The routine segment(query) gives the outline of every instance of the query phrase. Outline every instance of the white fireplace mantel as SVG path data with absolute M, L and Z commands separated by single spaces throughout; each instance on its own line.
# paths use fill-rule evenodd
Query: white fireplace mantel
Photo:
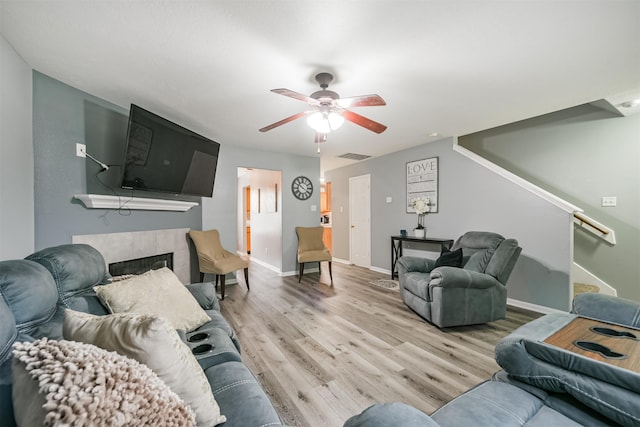
M 79 200 L 89 209 L 122 209 L 145 210 L 180 211 L 185 212 L 193 207 L 198 206 L 198 202 L 191 202 L 174 200 L 139 198 L 134 197 L 87 194 L 77 194 L 73 197 Z

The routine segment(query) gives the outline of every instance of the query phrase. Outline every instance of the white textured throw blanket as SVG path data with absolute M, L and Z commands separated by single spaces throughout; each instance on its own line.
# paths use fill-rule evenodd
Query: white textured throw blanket
M 72 341 L 43 339 L 30 343 L 14 343 L 14 365 L 23 364 L 31 379 L 37 381 L 40 394 L 46 396 L 43 425 L 51 426 L 195 426 L 195 417 L 191 409 L 156 376 L 147 366 L 114 352 L 109 352 L 92 345 Z

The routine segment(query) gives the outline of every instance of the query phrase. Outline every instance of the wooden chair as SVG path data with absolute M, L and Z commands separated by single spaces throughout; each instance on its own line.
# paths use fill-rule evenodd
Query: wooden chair
M 296 227 L 296 232 L 298 240 L 297 260 L 299 264 L 299 284 L 304 273 L 304 263 L 317 261 L 321 272 L 321 261 L 328 261 L 330 278 L 332 284 L 332 272 L 331 267 L 332 255 L 328 248 L 324 245 L 323 238 L 324 227 L 319 226 L 315 227 Z
M 204 282 L 204 277 L 205 273 L 215 274 L 215 284 L 216 290 L 219 279 L 221 286 L 221 299 L 223 300 L 225 296 L 225 275 L 238 270 L 243 269 L 247 289 L 250 290 L 248 272 L 249 261 L 241 256 L 232 253 L 224 249 L 221 244 L 218 230 L 214 229 L 205 231 L 190 230 L 189 235 L 195 245 L 198 254 L 200 275 L 200 280 Z

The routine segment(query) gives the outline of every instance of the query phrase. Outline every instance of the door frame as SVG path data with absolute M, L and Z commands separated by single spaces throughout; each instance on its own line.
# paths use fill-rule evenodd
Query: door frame
M 364 267 L 369 268 L 371 267 L 371 175 L 369 174 L 362 175 L 353 177 L 349 177 L 349 251 L 350 263 Z M 368 246 L 366 249 L 367 256 L 363 258 L 366 262 L 355 263 L 354 260 L 353 217 L 354 208 L 352 207 L 357 203 L 363 205 L 366 211 L 367 220 L 366 235 L 366 239 Z M 364 195 L 366 196 L 363 203 L 361 203 L 363 193 L 359 193 L 360 197 L 356 198 L 352 189 L 353 185 L 356 180 L 365 180 L 369 190 Z

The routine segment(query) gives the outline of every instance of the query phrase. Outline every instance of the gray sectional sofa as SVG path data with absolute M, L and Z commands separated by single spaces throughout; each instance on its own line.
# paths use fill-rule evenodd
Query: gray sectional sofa
M 640 318 L 640 303 L 596 294 L 583 294 L 575 298 L 572 312 L 546 315 L 521 327 L 502 340 L 496 348 L 496 360 L 503 369 L 490 380 L 480 384 L 445 405 L 429 416 L 403 403 L 380 403 L 347 420 L 344 427 L 423 426 L 581 426 L 640 425 L 640 373 L 560 349 L 546 343 L 547 339 L 579 317 L 608 322 L 615 333 L 626 327 L 637 333 L 635 338 L 621 334 L 605 342 L 640 342 Z M 92 247 L 85 245 L 64 245 L 36 252 L 24 260 L 0 261 L 0 427 L 15 426 L 13 394 L 20 394 L 12 383 L 15 372 L 12 348 L 15 342 L 31 342 L 46 337 L 52 340 L 63 339 L 63 324 L 66 332 L 65 311 L 88 313 L 106 318 L 109 313 L 92 289 L 109 279 L 102 256 Z M 273 406 L 253 375 L 241 361 L 238 340 L 233 330 L 221 314 L 213 285 L 209 283 L 196 283 L 185 286 L 211 320 L 189 333 L 174 334 L 196 353 L 197 365 L 204 373 L 222 414 L 227 418 L 223 426 L 276 426 L 282 424 Z
M 629 369 L 618 366 L 617 362 L 631 358 L 634 347 L 638 357 L 640 349 L 640 303 L 600 294 L 580 294 L 574 299 L 572 313 L 556 313 L 546 315 L 524 325 L 503 339 L 496 347 L 496 360 L 503 369 L 495 374 L 491 380 L 480 384 L 444 405 L 429 416 L 410 406 L 399 402 L 374 405 L 347 421 L 343 427 L 380 427 L 394 425 L 410 427 L 498 426 L 502 427 L 537 426 L 552 427 L 589 426 L 640 426 L 640 373 L 637 365 Z M 577 353 L 547 342 L 577 318 L 588 321 L 606 322 L 603 333 L 589 332 L 583 327 L 578 335 L 602 344 L 610 350 L 619 351 L 622 357 L 604 358 Z
M 64 311 L 68 308 L 77 311 L 103 316 L 109 313 L 95 294 L 93 286 L 105 283 L 110 277 L 106 269 L 104 260 L 100 253 L 89 245 L 64 245 L 38 251 L 23 260 L 0 261 L 0 426 L 16 426 L 12 396 L 12 347 L 15 342 L 32 341 L 45 337 L 54 340 L 62 340 Z M 213 285 L 209 283 L 196 283 L 185 286 L 211 320 L 188 334 L 180 331 L 179 335 L 188 346 L 197 352 L 196 358 L 207 379 L 221 412 L 226 418 L 225 426 L 274 426 L 282 424 L 273 406 L 249 369 L 242 363 L 239 344 L 233 330 L 221 314 Z

